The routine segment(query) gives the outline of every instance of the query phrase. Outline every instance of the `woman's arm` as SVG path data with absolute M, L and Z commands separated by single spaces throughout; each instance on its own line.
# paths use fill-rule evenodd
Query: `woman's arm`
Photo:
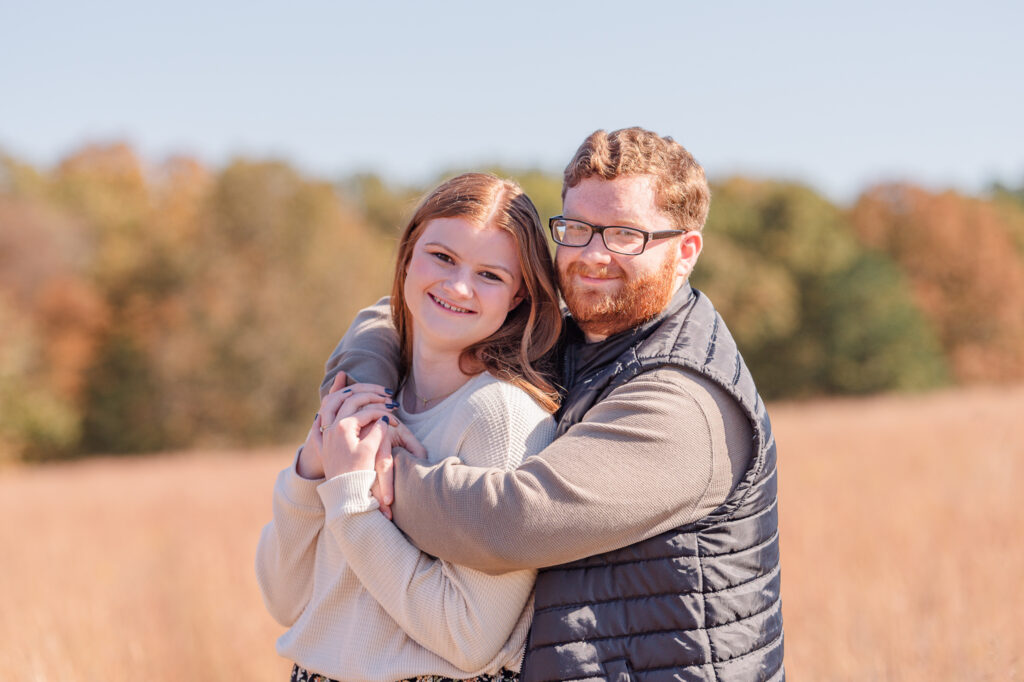
M 258 546 L 255 563 L 256 576 L 267 610 L 278 623 L 288 628 L 295 622 L 307 603 L 312 592 L 317 540 L 324 524 L 324 509 L 316 487 L 324 479 L 310 480 L 299 477 L 295 469 L 298 453 L 294 462 L 277 476 L 273 496 L 273 520 L 263 528 Z
M 508 661 L 495 659 L 516 653 L 502 649 L 514 631 L 524 637 L 529 618 L 522 615 L 532 590 L 535 572 L 529 569 L 494 576 L 436 559 L 419 551 L 393 524 L 375 511 L 379 506 L 367 493 L 374 480 L 373 471 L 355 471 L 331 478 L 318 488 L 326 510 L 327 525 L 363 585 L 412 639 L 471 674 Z M 516 467 L 524 456 L 541 450 L 554 436 L 554 423 L 524 393 L 507 385 L 492 384 L 474 393 L 451 426 L 462 433 L 452 439 L 485 463 L 507 469 Z
M 367 590 L 410 637 L 422 646 L 470 674 L 485 671 L 502 650 L 519 621 L 533 588 L 535 572 L 528 570 L 498 575 L 490 575 L 433 558 L 416 549 L 393 524 L 377 511 L 378 505 L 368 491 L 376 477 L 373 471 L 344 474 L 321 484 L 319 491 L 328 512 L 325 526 L 337 541 L 349 564 Z

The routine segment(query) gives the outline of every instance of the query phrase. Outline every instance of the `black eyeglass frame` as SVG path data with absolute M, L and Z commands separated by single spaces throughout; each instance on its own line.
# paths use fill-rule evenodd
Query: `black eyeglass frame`
M 686 233 L 688 231 L 677 229 L 651 232 L 640 228 L 614 225 L 604 226 L 595 225 L 579 219 L 570 219 L 560 215 L 549 218 L 549 231 L 555 243 L 564 246 L 578 248 L 586 247 L 592 241 L 594 234 L 599 233 L 606 249 L 614 253 L 633 256 L 642 254 L 649 242 L 653 240 L 666 238 Z M 605 239 L 604 232 L 608 229 L 616 229 L 633 231 L 643 235 L 644 241 L 639 251 L 635 253 L 624 252 L 611 247 Z M 585 225 L 592 231 L 586 243 L 581 244 L 570 244 L 560 241 L 557 236 L 554 225 L 555 221 L 569 221 Z

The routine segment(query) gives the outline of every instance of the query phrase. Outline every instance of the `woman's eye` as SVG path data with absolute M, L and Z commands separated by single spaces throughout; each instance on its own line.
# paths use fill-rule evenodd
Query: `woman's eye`
M 482 271 L 480 275 L 486 279 L 499 282 L 502 281 L 499 275 L 489 271 Z
M 451 263 L 455 261 L 451 258 L 448 254 L 441 252 L 433 252 L 432 255 L 436 258 L 446 263 Z

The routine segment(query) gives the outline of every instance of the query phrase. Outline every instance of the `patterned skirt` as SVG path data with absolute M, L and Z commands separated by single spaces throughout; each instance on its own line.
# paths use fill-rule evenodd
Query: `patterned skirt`
M 397 682 L 519 682 L 519 673 L 502 668 L 497 675 L 482 675 L 470 678 L 455 679 L 433 675 L 426 675 L 399 681 Z M 320 674 L 310 672 L 294 664 L 291 675 L 290 682 L 337 682 L 337 681 Z

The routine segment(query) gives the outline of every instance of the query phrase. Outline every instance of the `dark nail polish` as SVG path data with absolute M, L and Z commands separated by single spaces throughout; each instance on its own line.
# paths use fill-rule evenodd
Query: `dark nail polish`
M 386 407 L 392 409 L 396 408 L 400 405 L 396 402 L 390 402 L 386 404 Z
M 390 389 L 386 388 L 385 387 L 384 392 L 389 395 L 393 395 L 393 391 Z
M 314 420 L 312 421 L 317 421 L 315 420 L 319 417 L 319 413 L 316 413 L 314 416 Z
M 386 424 L 390 424 L 390 420 L 388 416 L 386 415 L 382 417 L 382 421 Z
M 347 393 L 351 392 L 351 389 L 347 388 L 343 390 L 342 393 Z

